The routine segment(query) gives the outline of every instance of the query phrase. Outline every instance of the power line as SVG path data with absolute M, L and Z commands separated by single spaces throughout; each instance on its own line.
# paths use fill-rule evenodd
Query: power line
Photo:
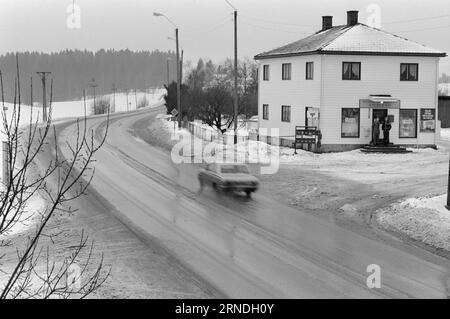
M 440 26 L 425 28 L 409 30 L 395 31 L 391 31 L 394 33 L 401 33 L 416 32 L 421 31 L 432 30 L 439 29 L 450 28 L 450 25 L 445 25 L 447 26 Z
M 444 15 L 430 17 L 418 18 L 405 20 L 401 20 L 388 22 L 384 22 L 383 24 L 397 24 L 411 22 L 420 21 L 436 19 L 447 17 L 450 17 L 450 15 L 448 14 Z
M 262 26 L 240 21 L 242 22 L 241 23 L 246 25 L 261 29 L 273 31 L 280 32 L 295 34 L 300 34 L 307 35 L 311 34 L 311 32 L 307 33 L 308 32 L 301 32 L 290 30 L 285 30 L 274 28 L 263 26 Z
M 206 28 L 208 30 L 215 27 L 219 24 L 232 21 L 232 16 L 229 14 L 227 14 L 227 15 L 221 18 L 220 20 L 216 21 L 212 24 L 206 25 L 200 27 L 189 29 L 191 28 L 185 29 L 182 30 L 186 33 L 195 33 L 205 31 Z
M 245 17 L 249 19 L 258 21 L 270 23 L 272 24 L 292 26 L 301 27 L 317 27 L 317 25 L 307 25 L 291 23 L 276 21 L 264 19 L 254 17 L 246 15 L 241 14 L 241 16 Z

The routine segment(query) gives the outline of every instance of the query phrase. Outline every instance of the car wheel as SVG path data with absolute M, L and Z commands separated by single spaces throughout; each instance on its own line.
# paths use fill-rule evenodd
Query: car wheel
M 212 186 L 214 190 L 218 190 L 218 187 L 216 183 L 212 183 Z
M 253 193 L 249 190 L 247 190 L 246 193 L 247 198 L 251 198 L 251 193 Z

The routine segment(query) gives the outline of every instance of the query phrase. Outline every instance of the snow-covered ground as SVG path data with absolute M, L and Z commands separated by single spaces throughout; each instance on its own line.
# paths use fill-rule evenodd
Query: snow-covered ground
M 393 204 L 389 208 L 378 211 L 377 219 L 380 224 L 386 228 L 395 230 L 405 234 L 414 239 L 425 243 L 432 246 L 450 251 L 450 211 L 445 208 L 446 200 L 446 195 L 440 195 L 442 196 L 415 198 L 410 198 L 398 203 Z
M 28 229 L 34 224 L 35 220 L 38 216 L 38 212 L 42 212 L 45 208 L 45 200 L 37 194 L 36 194 L 28 200 L 27 204 L 25 209 L 11 228 L 6 232 L 0 235 L 0 241 L 8 238 L 12 236 L 20 234 Z M 1 184 L 0 186 L 3 190 L 4 186 Z M 13 210 L 10 215 L 16 212 Z
M 450 128 L 441 128 L 440 133 L 441 139 L 446 140 L 450 140 Z
M 128 98 L 126 93 L 116 93 L 115 98 L 115 112 L 123 112 L 136 110 L 136 100 L 138 104 L 140 100 L 146 97 L 148 102 L 148 107 L 151 107 L 162 101 L 165 93 L 166 93 L 165 89 L 157 89 L 146 92 L 128 93 Z M 58 102 L 54 102 L 52 105 L 52 120 L 60 120 L 66 118 L 81 117 L 85 115 L 92 115 L 92 110 L 93 98 L 86 99 L 86 103 L 82 100 Z M 37 121 L 41 121 L 42 115 L 42 109 L 39 107 L 31 107 L 28 105 L 21 105 L 20 118 L 20 125 L 28 125 L 31 118 L 33 123 Z M 14 106 L 10 103 L 5 103 L 6 110 L 5 111 L 6 118 L 10 121 L 14 113 Z M 97 99 L 103 98 L 110 99 L 110 104 L 113 109 L 114 105 L 114 98 L 113 94 L 108 94 L 110 95 L 98 96 Z M 3 121 L 1 118 L 2 124 L 0 127 L 0 142 L 6 140 L 3 127 Z M 0 172 L 2 171 L 3 157 L 3 153 L 0 151 Z M 127 100 L 128 102 L 128 109 L 127 106 Z M 86 104 L 86 113 L 85 110 L 85 106 Z
M 411 153 L 402 154 L 364 153 L 359 150 L 344 152 L 318 154 L 302 150 L 297 150 L 297 154 L 294 154 L 294 149 L 269 145 L 263 142 L 254 141 L 250 140 L 246 142 L 238 142 L 236 149 L 240 159 L 245 158 L 251 163 L 263 163 L 267 161 L 269 156 L 278 156 L 280 165 L 287 165 L 291 167 L 308 168 L 336 176 L 360 182 L 363 177 L 365 182 L 374 182 L 404 175 L 407 176 L 421 167 L 421 171 L 425 173 L 436 168 L 433 164 L 448 162 L 446 150 L 422 149 L 412 149 Z M 161 114 L 160 118 L 167 134 L 171 134 L 172 140 L 177 141 L 181 139 L 186 141 L 184 150 L 185 156 L 198 155 L 208 149 L 207 145 L 212 143 L 214 151 L 209 153 L 220 159 L 224 158 L 224 154 L 233 158 L 234 144 L 229 144 L 230 138 L 227 144 L 223 145 L 220 139 L 211 143 L 208 139 L 204 141 L 194 136 L 194 143 L 204 146 L 200 148 L 191 147 L 191 134 L 187 129 L 175 130 L 176 136 L 174 134 L 174 122 L 166 121 L 165 116 Z M 249 133 L 244 130 L 243 134 Z

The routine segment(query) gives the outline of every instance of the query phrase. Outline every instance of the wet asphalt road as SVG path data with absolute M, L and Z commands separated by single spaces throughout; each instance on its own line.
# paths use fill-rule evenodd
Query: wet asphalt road
M 146 125 L 161 109 L 148 109 L 128 114 L 114 114 L 111 118 L 107 142 L 96 156 L 95 176 L 91 186 L 120 213 L 123 221 L 142 236 L 149 236 L 157 240 L 172 253 L 177 260 L 194 271 L 214 287 L 231 298 L 382 298 L 399 297 L 446 298 L 449 294 L 448 280 L 450 273 L 450 267 L 445 263 L 434 263 L 412 254 L 365 237 L 256 193 L 250 200 L 239 194 L 220 194 L 206 187 L 200 194 L 196 177 L 197 166 L 189 164 L 173 165 L 169 154 L 131 135 L 131 127 L 139 121 L 140 125 Z M 367 267 L 372 264 L 381 266 L 381 288 L 369 289 L 366 284 Z M 73 141 L 76 125 L 66 125 L 58 138 L 64 155 L 69 154 L 65 141 Z M 105 117 L 93 117 L 88 120 L 88 126 L 100 134 L 104 129 Z

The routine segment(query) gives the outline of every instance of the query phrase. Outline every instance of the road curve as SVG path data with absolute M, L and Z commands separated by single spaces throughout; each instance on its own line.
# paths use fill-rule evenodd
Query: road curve
M 223 195 L 207 190 L 201 194 L 197 193 L 196 168 L 187 164 L 173 165 L 169 154 L 132 135 L 131 129 L 134 124 L 146 125 L 162 108 L 111 115 L 107 142 L 96 155 L 95 176 L 91 186 L 120 213 L 119 218 L 140 235 L 156 239 L 174 255 L 180 262 L 189 267 L 226 296 L 236 298 L 440 298 L 449 297 L 448 282 L 450 267 L 447 261 L 433 263 L 415 255 L 362 236 L 257 194 L 250 201 L 240 196 Z M 66 143 L 75 141 L 76 124 L 65 123 L 57 139 L 63 154 L 68 157 L 70 153 Z M 367 267 L 372 264 L 381 266 L 381 288 L 369 289 L 366 284 L 368 275 Z M 99 116 L 88 118 L 87 125 L 99 134 L 104 130 L 106 118 Z

